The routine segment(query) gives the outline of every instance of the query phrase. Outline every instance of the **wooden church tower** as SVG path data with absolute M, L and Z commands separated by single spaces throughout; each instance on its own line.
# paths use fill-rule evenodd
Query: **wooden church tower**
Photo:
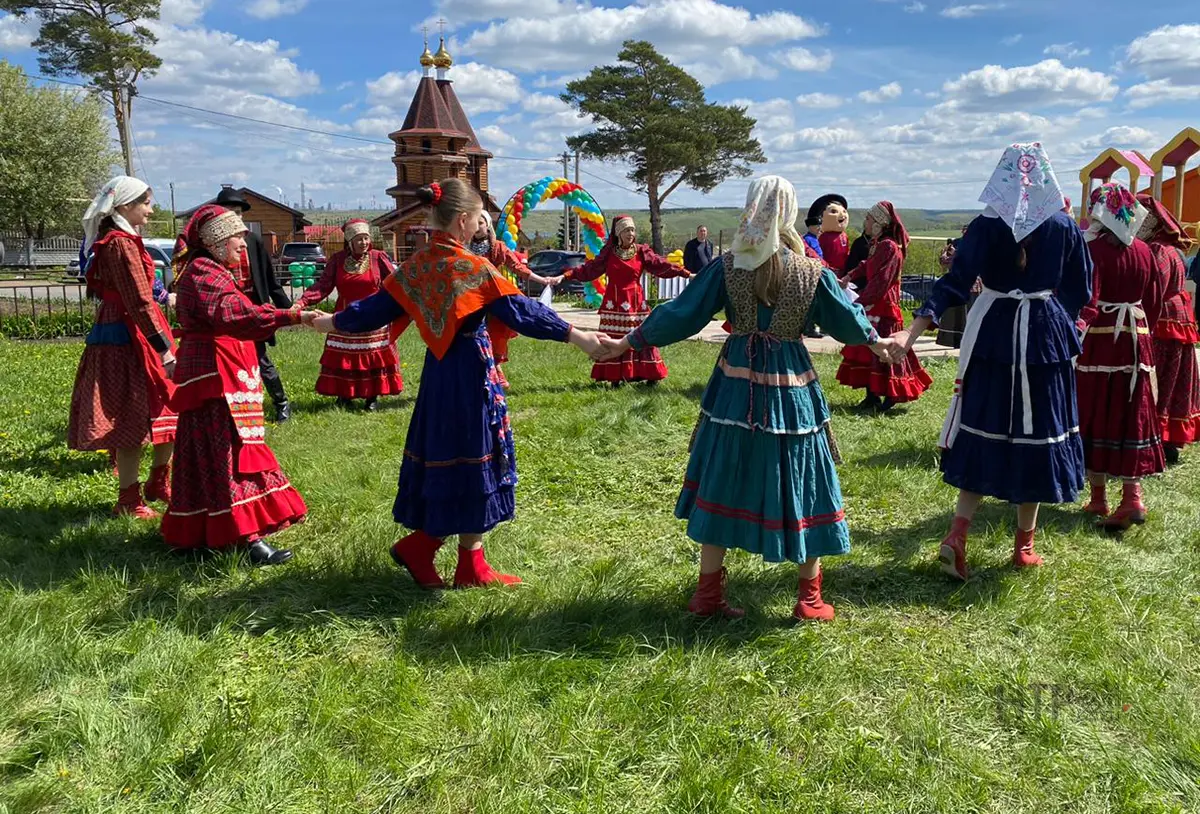
M 394 253 L 398 260 L 403 259 L 423 243 L 428 233 L 426 211 L 416 196 L 417 189 L 439 179 L 454 177 L 467 181 L 480 192 L 486 210 L 495 216 L 499 214 L 499 208 L 489 193 L 488 162 L 493 156 L 481 146 L 447 75 L 454 62 L 446 49 L 443 35 L 437 52 L 431 55 L 427 41 L 420 59 L 423 73 L 401 128 L 388 136 L 396 145 L 392 161 L 396 168 L 397 183 L 386 191 L 395 200 L 395 209 L 373 221 L 382 231 L 391 234 Z

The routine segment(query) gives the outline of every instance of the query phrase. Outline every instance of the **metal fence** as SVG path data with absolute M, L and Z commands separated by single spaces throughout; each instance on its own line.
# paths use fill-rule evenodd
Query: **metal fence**
M 31 241 L 22 234 L 6 232 L 0 234 L 0 266 L 10 269 L 31 268 L 64 267 L 79 256 L 80 238 L 65 236 L 57 236 Z

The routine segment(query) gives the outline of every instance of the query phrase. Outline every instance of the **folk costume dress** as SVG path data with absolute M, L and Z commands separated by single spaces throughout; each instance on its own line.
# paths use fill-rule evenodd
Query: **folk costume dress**
M 308 509 L 265 442 L 264 397 L 255 342 L 301 320 L 298 306 L 288 310 L 252 303 L 235 280 L 236 272 L 217 263 L 201 249 L 195 225 L 189 224 L 189 263 L 177 283 L 176 309 L 182 335 L 174 377 L 177 387 L 173 403 L 180 413 L 172 485 L 172 502 L 162 521 L 162 535 L 169 546 L 181 549 L 203 548 L 218 549 L 247 544 L 304 519 Z M 192 217 L 196 222 L 205 215 L 206 206 Z
M 395 522 L 437 538 L 461 534 L 482 534 L 514 516 L 517 472 L 513 438 L 504 390 L 498 379 L 487 320 L 496 319 L 519 334 L 537 339 L 567 341 L 572 328 L 552 310 L 523 295 L 485 259 L 477 256 L 447 233 L 433 232 L 430 244 L 414 253 L 384 284 L 384 290 L 335 315 L 335 330 L 353 333 L 375 330 L 392 322 L 394 336 L 414 323 L 428 349 L 404 449 L 393 513 Z
M 327 335 L 320 363 L 320 370 L 315 389 L 318 394 L 346 400 L 357 399 L 371 399 L 402 393 L 403 382 L 397 350 L 386 326 L 364 333 L 332 333 Z M 354 258 L 349 248 L 335 253 L 328 261 L 321 276 L 299 299 L 298 304 L 305 309 L 321 302 L 336 290 L 338 295 L 334 313 L 339 313 L 352 304 L 380 291 L 384 280 L 393 272 L 392 264 L 383 252 L 369 248 L 362 258 Z
M 1157 405 L 1162 441 L 1165 446 L 1177 448 L 1200 441 L 1200 372 L 1197 365 L 1195 345 L 1200 341 L 1191 298 L 1186 288 L 1186 271 L 1184 254 L 1188 241 L 1176 219 L 1161 203 L 1148 195 L 1138 195 L 1138 201 L 1148 210 L 1138 236 L 1147 243 L 1155 261 L 1162 293 L 1162 308 L 1152 330 L 1158 394 Z
M 597 257 L 581 266 L 564 272 L 562 277 L 587 282 L 607 275 L 607 289 L 599 311 L 599 331 L 619 340 L 637 329 L 650 313 L 641 279 L 643 272 L 662 279 L 690 276 L 686 269 L 675 265 L 643 244 L 634 244 L 629 257 L 623 257 L 616 244 L 617 237 L 615 231 Z M 668 369 L 656 347 L 650 346 L 626 353 L 614 360 L 594 363 L 590 377 L 597 382 L 651 382 L 663 380 L 668 377 Z
M 1163 287 L 1157 264 L 1148 245 L 1135 237 L 1145 212 L 1126 188 L 1116 184 L 1105 184 L 1093 193 L 1089 247 L 1094 267 L 1091 303 L 1081 313 L 1086 329 L 1082 353 L 1077 366 L 1081 430 L 1087 471 L 1119 478 L 1138 478 L 1162 472 L 1165 467 L 1157 405 L 1155 350 L 1151 329 L 1157 323 L 1162 307 Z
M 1091 262 L 1080 229 L 1056 207 L 1028 236 L 1025 268 L 1021 269 L 1012 225 L 996 215 L 975 218 L 961 243 L 949 271 L 935 283 L 932 293 L 915 315 L 936 318 L 970 301 L 976 278 L 982 278 L 983 290 L 967 317 L 951 409 L 940 439 L 943 480 L 952 487 L 1014 503 L 1068 503 L 1075 500 L 1085 481 L 1073 362 L 1081 351 L 1075 321 L 1090 295 Z
M 68 430 L 68 444 L 71 449 L 87 451 L 112 450 L 173 442 L 177 427 L 177 417 L 170 404 L 174 389 L 161 360 L 161 353 L 174 348 L 170 326 L 153 297 L 154 265 L 140 237 L 108 220 L 100 238 L 93 243 L 94 255 L 87 272 L 88 295 L 100 300 L 75 379 Z
M 804 562 L 810 558 L 847 553 L 850 541 L 835 464 L 837 453 L 830 430 L 830 413 L 802 336 L 809 318 L 848 345 L 875 342 L 877 335 L 859 306 L 850 303 L 833 272 L 818 261 L 784 249 L 786 281 L 775 308 L 760 304 L 754 292 L 755 270 L 734 268 L 732 254 L 716 259 L 696 277 L 678 298 L 659 306 L 629 338 L 635 349 L 667 345 L 692 336 L 724 309 L 732 326 L 701 400 L 701 414 L 691 445 L 689 462 L 675 513 L 687 522 L 687 535 L 698 543 L 741 548 L 772 562 Z
M 909 238 L 891 203 L 883 202 L 882 207 L 888 221 L 881 236 L 873 242 L 866 262 L 866 286 L 859 296 L 859 302 L 866 311 L 868 318 L 882 338 L 905 328 L 900 307 L 901 279 Z M 900 364 L 888 365 L 863 345 L 847 345 L 842 351 L 843 360 L 836 375 L 838 381 L 848 387 L 867 390 L 868 395 L 894 403 L 904 403 L 914 401 L 931 386 L 932 380 L 911 349 Z M 851 269 L 850 277 L 857 272 Z

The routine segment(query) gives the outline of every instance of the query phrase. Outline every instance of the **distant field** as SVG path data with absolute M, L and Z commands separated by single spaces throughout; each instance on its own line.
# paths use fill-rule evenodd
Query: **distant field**
M 741 210 L 736 208 L 698 208 L 694 209 L 668 209 L 663 216 L 665 241 L 670 248 L 678 248 L 691 237 L 699 223 L 708 226 L 712 239 L 718 243 L 723 233 L 727 242 L 739 223 Z M 957 237 L 962 227 L 978 213 L 969 211 L 900 209 L 899 213 L 909 232 L 916 236 Z M 562 208 L 553 207 L 527 214 L 522 228 L 532 239 L 539 235 L 556 235 L 562 219 Z M 378 210 L 349 210 L 345 211 L 317 211 L 305 214 L 315 223 L 330 223 L 339 224 L 352 217 L 374 218 L 383 213 Z M 649 215 L 646 209 L 623 209 L 619 212 L 632 215 L 637 222 L 640 234 L 649 236 Z M 861 224 L 866 210 L 851 209 L 851 225 L 857 229 Z M 605 213 L 610 217 L 618 213 L 615 209 Z

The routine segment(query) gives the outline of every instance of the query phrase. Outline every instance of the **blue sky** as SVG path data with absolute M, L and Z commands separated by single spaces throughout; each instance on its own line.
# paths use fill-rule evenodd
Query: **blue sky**
M 1043 140 L 1070 195 L 1077 196 L 1077 170 L 1104 147 L 1136 148 L 1149 155 L 1186 124 L 1200 128 L 1200 12 L 1195 3 L 1143 0 L 1139 3 L 927 0 L 850 0 L 841 4 L 784 3 L 768 0 L 374 0 L 163 0 L 162 20 L 154 24 L 164 68 L 141 86 L 144 96 L 335 134 L 309 134 L 173 108 L 144 99 L 135 108 L 136 165 L 162 195 L 173 181 L 181 208 L 210 196 L 219 183 L 233 181 L 295 202 L 302 183 L 317 204 L 382 206 L 394 176 L 386 135 L 402 122 L 419 73 L 422 23 L 445 18 L 457 90 L 483 143 L 498 156 L 492 166 L 496 198 L 555 169 L 549 158 L 563 149 L 565 138 L 589 126 L 556 98 L 565 81 L 613 58 L 625 38 L 645 38 L 707 85 L 711 99 L 748 105 L 770 161 L 760 171 L 782 173 L 795 183 L 803 199 L 840 190 L 858 207 L 886 197 L 901 206 L 936 208 L 972 206 L 1003 147 L 1012 140 Z M 620 165 L 585 163 L 585 182 L 606 209 L 644 205 L 644 198 L 630 192 Z M 0 15 L 0 56 L 36 72 L 32 26 Z M 673 205 L 737 205 L 747 182 L 733 180 L 706 197 L 681 188 L 671 199 Z

